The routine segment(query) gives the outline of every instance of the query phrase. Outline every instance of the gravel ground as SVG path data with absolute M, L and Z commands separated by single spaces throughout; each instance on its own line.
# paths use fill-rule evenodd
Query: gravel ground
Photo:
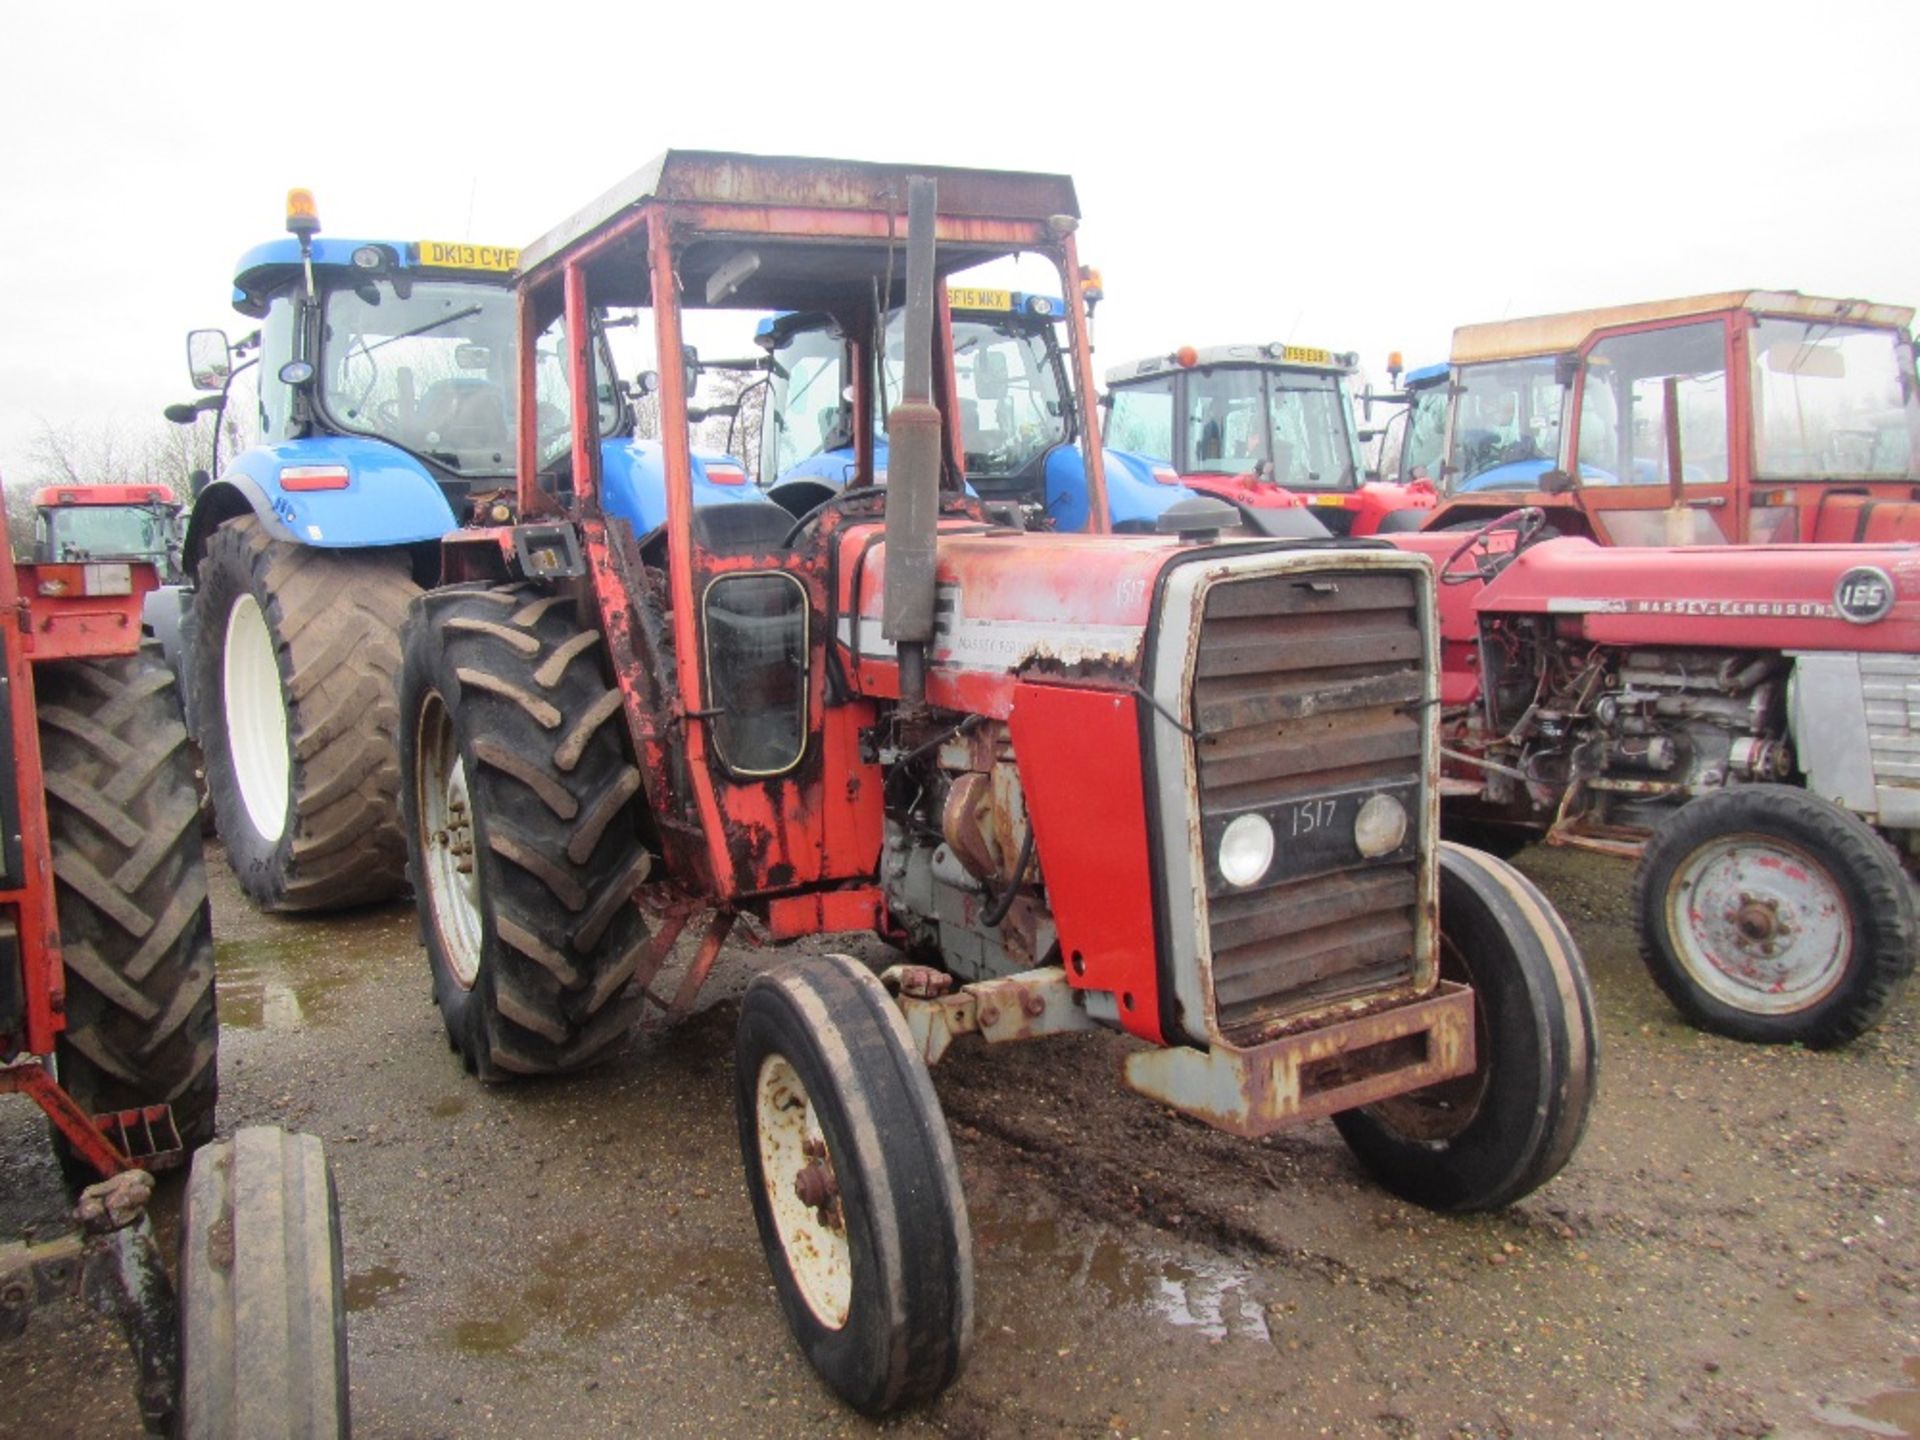
M 974 1358 L 959 1384 L 935 1406 L 877 1428 L 840 1409 L 799 1360 L 778 1314 L 742 1190 L 730 1102 L 731 1027 L 739 988 L 774 952 L 729 952 L 699 1015 L 591 1075 L 494 1090 L 469 1080 L 445 1045 L 408 907 L 315 921 L 252 915 L 213 856 L 223 1027 L 221 1128 L 275 1122 L 321 1135 L 337 1174 L 347 1240 L 354 1426 L 362 1440 L 532 1436 L 899 1435 L 1920 1436 L 1920 987 L 1911 987 L 1879 1030 L 1837 1054 L 1737 1046 L 1684 1028 L 1642 972 L 1626 929 L 1626 865 L 1537 848 L 1520 859 L 1572 923 L 1592 971 L 1604 1032 L 1601 1094 L 1585 1144 L 1560 1178 L 1504 1215 L 1443 1220 L 1367 1184 L 1329 1125 L 1247 1145 L 1162 1111 L 1118 1087 L 1120 1040 L 1080 1035 L 997 1052 L 959 1046 L 935 1076 L 956 1140 L 975 1231 L 978 1308 Z M 73 1306 L 50 1305 L 0 1351 L 0 1436 L 137 1435 L 130 1372 L 111 1327 Z M 17 1098 L 0 1105 L 0 1241 L 58 1230 L 64 1202 L 36 1110 Z M 877 943 L 847 936 L 844 947 L 879 961 Z

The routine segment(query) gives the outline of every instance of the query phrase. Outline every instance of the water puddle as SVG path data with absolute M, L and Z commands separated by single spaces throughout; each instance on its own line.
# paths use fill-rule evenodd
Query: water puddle
M 219 1017 L 224 1027 L 288 1033 L 325 1020 L 341 990 L 357 977 L 352 954 L 331 940 L 323 928 L 285 938 L 222 941 L 216 944 L 216 986 Z
M 1904 1361 L 1903 1372 L 1910 1384 L 1886 1390 L 1862 1400 L 1816 1408 L 1815 1415 L 1822 1423 L 1847 1433 L 1897 1440 L 1920 1440 L 1920 1355 Z
M 433 1101 L 429 1107 L 429 1112 L 434 1118 L 444 1119 L 453 1118 L 465 1112 L 470 1104 L 468 1097 L 461 1095 L 452 1095 Z
M 1089 1295 L 1099 1302 L 1141 1310 L 1171 1328 L 1194 1332 L 1211 1340 L 1238 1339 L 1271 1341 L 1265 1306 L 1255 1294 L 1253 1273 L 1223 1260 L 1195 1261 L 1164 1251 L 1124 1244 L 1111 1237 L 1078 1234 L 1052 1218 L 1005 1215 L 989 1205 L 970 1206 L 976 1247 L 981 1257 L 1012 1257 L 1022 1268 L 1052 1275 L 1069 1289 Z
M 408 1278 L 404 1273 L 387 1266 L 376 1266 L 355 1273 L 346 1278 L 345 1301 L 349 1312 L 358 1313 L 375 1308 L 405 1287 Z

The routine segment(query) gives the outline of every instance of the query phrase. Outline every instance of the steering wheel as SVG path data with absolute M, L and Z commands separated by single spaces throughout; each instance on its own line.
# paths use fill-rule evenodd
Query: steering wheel
M 1524 507 L 1499 516 L 1475 529 L 1451 554 L 1439 570 L 1438 578 L 1441 584 L 1489 583 L 1518 557 L 1521 552 L 1543 536 L 1547 518 L 1540 507 Z M 1485 545 L 1490 535 L 1512 529 L 1516 539 L 1511 549 L 1495 552 Z M 1475 548 L 1473 572 L 1455 571 L 1456 564 Z
M 796 520 L 790 528 L 781 543 L 780 549 L 790 549 L 801 534 L 831 511 L 852 500 L 886 494 L 886 487 L 882 485 L 862 485 L 846 487 L 814 506 Z

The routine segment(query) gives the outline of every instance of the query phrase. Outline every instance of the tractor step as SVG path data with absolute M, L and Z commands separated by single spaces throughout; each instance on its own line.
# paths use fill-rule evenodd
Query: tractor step
M 94 1123 L 112 1144 L 137 1167 L 151 1172 L 175 1168 L 185 1163 L 186 1151 L 170 1105 L 158 1104 L 94 1116 Z

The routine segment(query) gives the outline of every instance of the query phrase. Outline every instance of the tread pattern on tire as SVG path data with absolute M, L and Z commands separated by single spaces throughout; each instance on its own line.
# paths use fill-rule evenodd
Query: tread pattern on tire
M 272 910 L 299 911 L 345 907 L 392 897 L 404 886 L 405 844 L 399 816 L 396 683 L 400 659 L 399 631 L 411 602 L 420 593 L 403 554 L 319 549 L 272 540 L 255 518 L 245 515 L 217 528 L 201 565 L 201 604 L 213 607 L 199 619 L 196 679 L 202 741 L 221 824 L 242 885 L 256 902 Z M 243 859 L 238 850 L 260 847 L 233 778 L 224 740 L 225 710 L 219 692 L 228 608 L 241 593 L 255 594 L 275 643 L 290 722 L 292 815 L 272 854 Z
M 212 1137 L 217 1090 L 217 1026 L 212 935 L 194 773 L 172 676 L 156 655 L 145 652 L 132 656 L 44 663 L 35 669 L 35 682 L 44 782 L 67 991 L 65 1030 L 58 1043 L 61 1081 L 84 1109 L 97 1113 L 163 1102 L 171 1104 L 183 1139 L 190 1149 Z
M 225 1440 L 236 1435 L 268 1440 L 339 1440 L 349 1432 L 343 1258 L 332 1177 L 319 1139 L 270 1127 L 248 1127 L 197 1155 L 188 1184 L 180 1264 L 182 1371 L 179 1435 L 185 1440 Z
M 1730 787 L 1687 802 L 1653 833 L 1635 870 L 1630 904 L 1639 953 L 1651 976 L 1683 1016 L 1698 1027 L 1728 1037 L 1758 1043 L 1801 1043 L 1813 1048 L 1832 1048 L 1852 1041 L 1877 1023 L 1914 969 L 1920 932 L 1912 887 L 1896 853 L 1862 818 L 1794 785 L 1752 784 Z M 1797 1014 L 1778 1016 L 1749 1015 L 1700 992 L 1663 937 L 1664 893 L 1673 873 L 1687 854 L 1705 842 L 1744 829 L 1781 837 L 1832 856 L 1835 883 L 1854 890 L 1873 926 L 1870 935 L 1854 934 L 1855 968 L 1829 996 Z
M 467 1042 L 485 1051 L 467 1057 L 481 1073 L 539 1074 L 578 1068 L 604 1058 L 639 1020 L 640 1002 L 625 992 L 646 942 L 646 928 L 632 896 L 650 868 L 636 817 L 642 781 L 622 725 L 608 723 L 620 712 L 620 692 L 603 677 L 597 632 L 577 623 L 571 606 L 528 587 L 437 591 L 424 598 L 408 622 L 405 712 L 412 725 L 428 670 L 449 711 L 468 767 L 485 918 L 481 983 L 473 998 L 493 997 Z M 430 946 L 433 921 L 424 883 L 415 885 Z M 409 787 L 418 756 L 406 756 Z

